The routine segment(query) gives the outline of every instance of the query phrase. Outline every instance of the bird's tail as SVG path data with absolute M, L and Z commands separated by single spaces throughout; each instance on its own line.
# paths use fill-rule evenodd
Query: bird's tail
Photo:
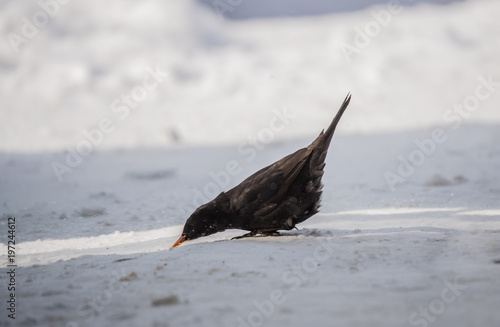
M 341 118 L 344 112 L 348 106 L 351 99 L 351 95 L 352 94 L 348 93 L 343 103 L 339 109 L 337 113 L 332 122 L 328 128 L 324 133 L 323 139 L 322 141 L 324 145 L 325 149 L 327 149 L 328 148 L 334 133 L 337 125 Z
M 326 131 L 322 131 L 318 137 L 308 146 L 308 150 L 312 153 L 311 160 L 311 165 L 314 170 L 322 171 L 324 166 L 324 162 L 327 154 L 330 143 L 334 133 L 335 129 L 343 114 L 349 104 L 351 98 L 351 94 L 349 92 L 337 113 L 332 122 Z

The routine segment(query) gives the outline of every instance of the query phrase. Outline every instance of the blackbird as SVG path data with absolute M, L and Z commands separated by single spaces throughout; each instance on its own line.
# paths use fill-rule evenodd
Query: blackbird
M 222 192 L 214 199 L 196 209 L 186 221 L 182 234 L 172 247 L 176 247 L 186 241 L 209 235 L 229 229 L 242 229 L 250 232 L 235 238 L 241 238 L 259 235 L 279 235 L 278 230 L 291 230 L 297 225 L 317 213 L 319 209 L 323 185 L 321 179 L 324 172 L 325 160 L 330 143 L 336 127 L 340 119 L 350 102 L 351 97 L 349 93 L 325 133 L 324 129 L 315 140 L 308 146 L 297 151 L 258 171 L 227 192 Z

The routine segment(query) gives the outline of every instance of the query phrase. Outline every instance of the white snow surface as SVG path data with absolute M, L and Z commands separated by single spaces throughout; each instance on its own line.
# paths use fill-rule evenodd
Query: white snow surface
M 369 6 L 362 0 L 358 10 L 338 10 L 314 16 L 293 0 L 288 17 L 229 19 L 262 10 L 258 1 L 224 1 L 232 4 L 231 16 L 218 15 L 214 7 L 193 1 L 68 1 L 16 54 L 6 35 L 22 32 L 23 17 L 30 19 L 42 9 L 37 2 L 9 1 L 0 3 L 0 33 L 6 37 L 0 43 L 0 277 L 0 326 L 410 326 L 500 326 L 500 79 L 500 1 L 472 0 L 439 4 L 404 0 L 385 26 L 376 22 L 374 13 L 389 12 L 388 3 Z M 257 170 L 310 143 L 329 123 L 348 91 L 354 96 L 338 127 L 327 158 L 321 212 L 282 236 L 230 240 L 244 231 L 232 230 L 197 239 L 170 250 L 188 216 L 199 204 L 232 187 Z M 8 217 L 16 217 L 16 320 L 9 319 L 5 304 L 8 297 Z M 166 73 L 127 114 L 112 104 L 143 84 L 150 69 Z M 359 29 L 378 24 L 379 30 L 347 60 L 340 45 L 354 44 Z M 110 133 L 96 132 L 105 118 L 114 127 Z M 65 165 L 68 170 L 57 177 L 53 164 Z M 89 150 L 88 132 L 96 137 Z

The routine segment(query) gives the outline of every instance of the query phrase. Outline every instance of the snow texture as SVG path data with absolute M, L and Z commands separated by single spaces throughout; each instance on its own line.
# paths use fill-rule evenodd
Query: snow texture
M 262 1 L 106 1 L 32 2 L 11 0 L 0 3 L 0 90 L 0 278 L 0 326 L 386 326 L 500 326 L 500 94 L 500 2 L 484 0 L 453 1 L 347 2 L 312 1 L 308 7 L 299 1 L 277 1 L 267 7 Z M 196 207 L 238 183 L 257 170 L 310 143 L 328 125 L 348 91 L 354 96 L 338 127 L 327 158 L 321 212 L 282 236 L 230 240 L 244 231 L 232 230 L 191 241 L 171 251 L 170 247 L 180 235 L 184 221 Z M 10 319 L 6 307 L 8 278 L 8 217 L 16 217 L 16 320 Z M 51 3 L 47 22 L 15 49 L 11 32 L 23 36 L 24 16 L 31 24 L 46 3 Z

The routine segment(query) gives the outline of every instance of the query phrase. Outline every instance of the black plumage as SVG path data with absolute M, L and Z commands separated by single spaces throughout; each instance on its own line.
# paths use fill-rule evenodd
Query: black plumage
M 216 198 L 196 209 L 186 222 L 181 236 L 173 246 L 175 247 L 186 241 L 229 229 L 242 229 L 250 232 L 237 238 L 252 236 L 259 234 L 268 235 L 278 234 L 278 230 L 290 230 L 300 223 L 317 213 L 319 209 L 323 185 L 321 179 L 324 172 L 325 160 L 330 143 L 336 127 L 352 96 L 348 94 L 329 127 L 324 131 L 308 146 L 297 151 L 258 171 L 230 190 L 219 194 Z

